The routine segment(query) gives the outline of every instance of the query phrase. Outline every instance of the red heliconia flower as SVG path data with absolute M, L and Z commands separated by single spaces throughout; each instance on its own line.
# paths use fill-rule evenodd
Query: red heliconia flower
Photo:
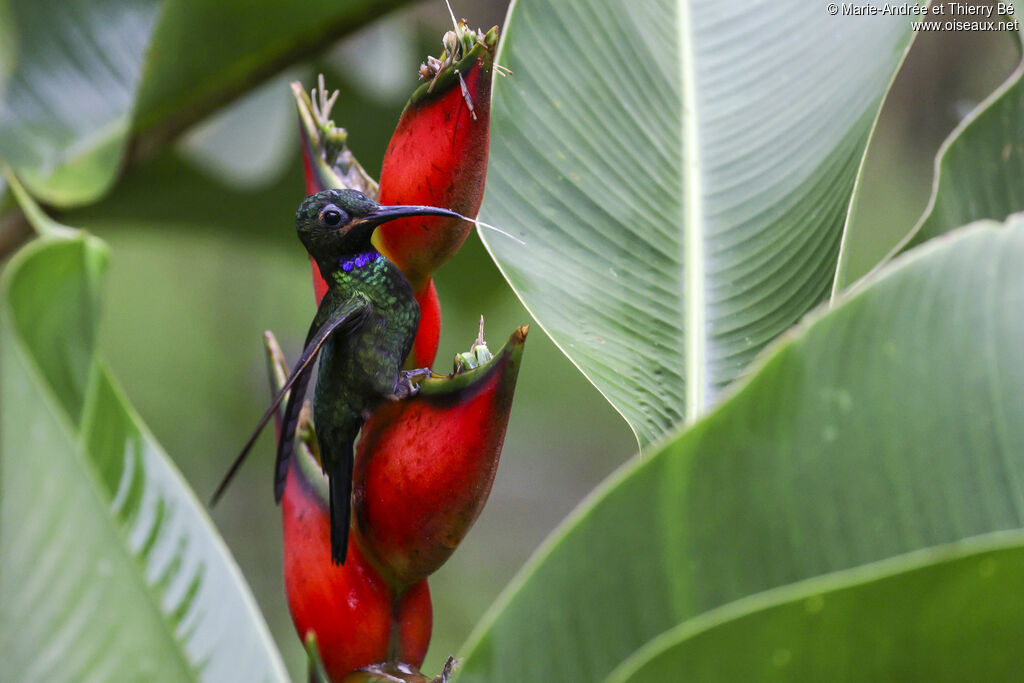
M 339 568 L 330 561 L 327 482 L 320 468 L 309 409 L 303 410 L 282 503 L 285 588 L 295 627 L 304 640 L 313 635 L 326 674 L 332 681 L 427 680 L 418 673 L 429 642 L 432 614 L 426 577 L 446 560 L 477 518 L 490 492 L 505 433 L 527 328 L 517 328 L 504 348 L 492 359 L 481 335 L 469 354 L 464 354 L 452 375 L 424 380 L 416 397 L 381 406 L 363 427 L 357 449 L 348 560 Z M 301 122 L 307 194 L 330 188 L 355 188 L 384 204 L 421 204 L 448 208 L 474 218 L 482 200 L 488 153 L 490 95 L 497 27 L 484 34 L 468 30 L 462 22 L 444 37 L 444 53 L 421 66 L 422 83 L 406 106 L 385 156 L 380 186 L 363 170 L 346 145 L 347 133 L 328 118 L 335 96 L 327 97 L 322 79 L 310 98 L 298 83 L 293 85 Z M 373 238 L 378 249 L 400 267 L 411 283 L 420 305 L 420 324 L 407 367 L 430 367 L 436 355 L 440 331 L 440 308 L 431 273 L 457 252 L 473 225 L 459 219 L 405 219 L 380 227 Z M 283 384 L 286 367 L 269 336 L 274 385 Z M 327 289 L 314 263 L 314 286 L 318 303 Z

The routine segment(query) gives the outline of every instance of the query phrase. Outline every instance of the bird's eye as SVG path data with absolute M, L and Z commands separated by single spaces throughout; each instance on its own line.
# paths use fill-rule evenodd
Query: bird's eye
M 332 227 L 339 225 L 342 221 L 342 216 L 339 210 L 333 209 L 323 211 L 322 218 L 323 223 Z

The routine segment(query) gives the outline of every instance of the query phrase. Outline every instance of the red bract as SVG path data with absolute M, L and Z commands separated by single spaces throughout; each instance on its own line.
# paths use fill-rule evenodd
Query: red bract
M 433 280 L 431 278 L 424 287 L 414 293 L 420 307 L 420 319 L 417 333 L 412 350 L 406 364 L 407 368 L 429 367 L 433 365 L 439 345 L 440 336 L 441 314 L 440 304 Z
M 438 71 L 415 91 L 402 114 L 383 160 L 379 199 L 382 204 L 415 204 L 445 207 L 469 217 L 476 217 L 483 197 L 489 148 L 490 95 L 493 72 L 493 55 L 498 33 L 496 27 L 478 38 L 457 36 L 437 67 Z M 376 235 L 378 248 L 403 270 L 416 291 L 425 286 L 432 272 L 452 257 L 463 243 L 472 227 L 469 222 L 448 218 L 428 217 L 400 219 L 381 226 Z
M 420 666 L 429 644 L 432 616 L 428 586 L 425 579 L 399 593 L 383 579 L 362 549 L 355 528 L 350 536 L 348 558 L 344 566 L 336 566 L 330 561 L 329 521 L 324 477 L 307 451 L 300 449 L 293 462 L 281 504 L 284 542 L 284 578 L 286 594 L 296 629 L 302 639 L 310 632 L 315 633 L 324 665 L 331 680 L 339 680 L 354 670 L 376 662 L 401 661 Z
M 489 494 L 502 447 L 527 330 L 523 327 L 517 329 L 497 356 L 479 368 L 450 377 L 423 381 L 416 397 L 380 407 L 364 427 L 355 462 L 354 515 L 369 550 L 395 585 L 411 585 L 432 573 L 445 562 L 476 520 Z

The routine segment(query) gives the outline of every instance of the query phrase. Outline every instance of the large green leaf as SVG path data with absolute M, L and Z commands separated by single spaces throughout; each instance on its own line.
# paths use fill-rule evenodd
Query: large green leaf
M 33 193 L 54 205 L 86 204 L 101 195 L 114 181 L 130 141 L 147 151 L 252 85 L 402 2 L 312 0 L 299 6 L 274 0 L 219 0 L 9 0 L 12 25 L 3 29 L 14 38 L 13 56 L 14 68 L 0 102 L 0 158 L 12 165 Z M 6 60 L 0 53 L 0 86 Z
M 766 344 L 827 295 L 857 171 L 882 98 L 911 38 L 909 18 L 830 16 L 822 5 L 798 0 L 751 0 L 733 4 L 684 0 L 514 0 L 498 60 L 515 73 L 494 86 L 491 163 L 483 212 L 485 219 L 521 236 L 527 245 L 483 235 L 508 280 L 545 330 L 626 418 L 644 446 L 685 418 L 698 417 Z
M 678 680 L 683 671 L 687 681 L 829 681 L 835 683 L 858 681 L 1010 681 L 1020 677 L 1019 639 L 1024 603 L 1024 534 L 1003 531 L 968 542 L 932 549 L 759 594 L 706 613 L 658 637 L 609 676 L 608 682 Z
M 78 234 L 70 238 L 44 237 L 28 245 L 6 266 L 0 310 L 0 402 L 0 468 L 0 656 L 6 681 L 202 680 L 215 681 L 285 681 L 288 677 L 245 582 L 201 506 L 94 355 L 100 283 L 108 252 L 98 239 Z
M 879 265 L 884 265 L 894 256 L 967 223 L 982 219 L 1004 220 L 1010 214 L 1024 210 L 1024 111 L 1024 61 L 1004 82 L 967 115 L 945 140 L 936 155 L 931 198 L 923 214 L 909 233 Z M 845 263 L 837 269 L 836 292 L 847 284 Z M 1018 33 L 1012 37 L 1020 45 L 1022 34 Z
M 766 589 L 995 530 L 1022 527 L 1024 513 L 1024 365 L 1019 360 L 1024 331 L 1024 217 L 1006 225 L 984 223 L 908 253 L 871 282 L 783 338 L 746 383 L 703 420 L 643 458 L 627 464 L 580 507 L 519 575 L 472 639 L 460 681 L 599 680 L 651 638 L 703 612 Z

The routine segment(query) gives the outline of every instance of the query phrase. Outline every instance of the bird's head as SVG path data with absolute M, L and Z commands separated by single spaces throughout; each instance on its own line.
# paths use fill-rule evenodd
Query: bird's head
M 462 218 L 459 214 L 437 207 L 399 205 L 382 206 L 359 191 L 344 189 L 330 189 L 311 195 L 302 202 L 296 214 L 296 221 L 298 236 L 312 257 L 320 264 L 332 264 L 344 257 L 372 250 L 371 237 L 376 226 L 398 218 L 433 215 Z

